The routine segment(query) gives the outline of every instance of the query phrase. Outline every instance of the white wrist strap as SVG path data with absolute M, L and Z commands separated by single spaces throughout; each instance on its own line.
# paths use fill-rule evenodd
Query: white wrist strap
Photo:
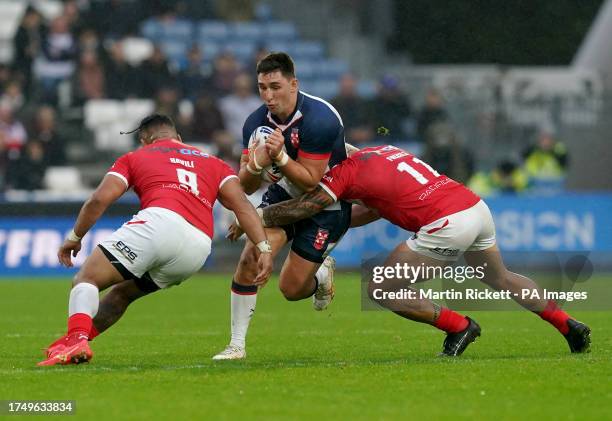
M 272 252 L 272 248 L 270 243 L 268 240 L 264 240 L 256 244 L 256 247 L 259 249 L 260 253 L 270 253 Z
M 289 158 L 288 154 L 283 150 L 274 158 L 273 159 L 277 167 L 282 167 L 288 164 Z
M 73 228 L 68 234 L 66 238 L 67 240 L 75 242 L 79 242 L 82 238 L 82 237 L 77 236 Z
M 263 169 L 263 167 L 259 165 L 257 161 L 256 154 L 257 153 L 253 152 L 253 162 L 255 166 L 255 169 L 259 171 L 260 173 Z
M 262 171 L 258 171 L 254 170 L 250 167 L 248 163 L 247 162 L 246 168 L 249 173 L 253 175 L 261 175 Z

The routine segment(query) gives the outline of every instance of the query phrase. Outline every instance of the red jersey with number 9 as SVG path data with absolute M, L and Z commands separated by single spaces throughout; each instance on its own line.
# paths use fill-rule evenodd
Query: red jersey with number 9
M 229 165 L 220 159 L 205 153 L 194 147 L 172 139 L 162 139 L 119 157 L 107 173 L 121 178 L 128 188 L 132 187 L 140 200 L 141 208 L 160 207 L 173 211 L 212 238 L 214 233 L 214 227 L 212 209 L 220 188 L 229 178 L 237 177 Z
M 436 171 L 430 166 L 416 157 L 394 146 L 386 145 L 362 149 L 333 168 L 323 176 L 320 185 L 337 200 L 360 201 L 366 206 L 377 210 L 382 217 L 407 230 L 417 232 L 421 227 L 445 216 L 467 209 L 480 201 L 478 196 L 461 184 Z

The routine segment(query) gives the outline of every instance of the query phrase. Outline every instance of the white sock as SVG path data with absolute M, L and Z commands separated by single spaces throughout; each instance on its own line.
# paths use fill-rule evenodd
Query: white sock
M 77 313 L 83 313 L 88 315 L 93 319 L 98 312 L 99 302 L 99 291 L 97 287 L 92 284 L 83 282 L 73 287 L 70 293 L 69 306 L 69 317 Z
M 255 311 L 257 297 L 257 293 L 243 294 L 236 293 L 233 289 L 231 292 L 231 338 L 230 345 L 245 349 L 246 337 L 250 321 Z
M 321 264 L 315 275 L 316 280 L 317 280 L 319 285 L 327 285 L 329 281 L 328 274 L 329 276 L 329 271 L 327 267 L 322 264 Z

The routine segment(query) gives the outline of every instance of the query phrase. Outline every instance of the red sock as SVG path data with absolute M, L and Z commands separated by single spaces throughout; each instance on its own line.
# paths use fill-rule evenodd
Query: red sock
M 568 333 L 569 329 L 567 321 L 570 317 L 566 312 L 560 309 L 557 305 L 555 301 L 549 300 L 546 307 L 542 312 L 538 313 L 541 318 L 551 324 L 564 335 Z
M 469 323 L 467 319 L 462 315 L 451 310 L 447 308 L 442 308 L 439 316 L 434 326 L 448 333 L 454 333 L 459 332 L 467 328 Z
M 65 342 L 67 337 L 65 334 L 64 336 L 63 336 L 59 338 L 48 346 L 47 348 L 50 348 L 58 344 Z
M 89 341 L 93 340 L 96 337 L 100 334 L 92 322 L 92 326 L 91 329 L 89 333 Z
M 78 336 L 78 339 L 88 338 L 93 325 L 92 319 L 89 315 L 82 313 L 76 313 L 69 317 L 68 322 L 68 331 L 67 336 Z

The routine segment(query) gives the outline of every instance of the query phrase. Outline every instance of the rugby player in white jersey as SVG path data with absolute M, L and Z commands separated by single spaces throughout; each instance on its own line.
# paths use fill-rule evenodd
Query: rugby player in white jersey
M 277 166 L 284 177 L 277 183 L 269 186 L 262 199 L 260 208 L 296 197 L 316 187 L 324 173 L 331 167 L 346 159 L 343 124 L 340 115 L 328 102 L 299 90 L 299 85 L 292 59 L 286 53 L 270 53 L 258 63 L 256 70 L 260 97 L 264 104 L 248 117 L 243 128 L 243 154 L 239 176 L 246 193 L 250 194 L 260 189 L 262 169 L 272 163 Z M 350 203 L 337 202 L 306 219 L 296 223 L 268 229 L 267 234 L 272 246 L 272 252 L 275 256 L 285 244 L 291 243 L 291 250 L 280 271 L 279 288 L 287 300 L 294 301 L 313 297 L 314 310 L 323 310 L 328 306 L 334 295 L 333 274 L 335 262 L 328 254 L 348 229 L 350 221 Z M 250 320 L 255 310 L 258 287 L 253 281 L 256 276 L 257 251 L 252 242 L 247 241 L 232 280 L 231 291 L 231 337 L 229 345 L 212 359 L 219 360 L 240 359 L 246 356 L 246 336 Z M 264 125 L 271 129 L 264 148 L 248 149 L 249 139 L 254 130 Z

